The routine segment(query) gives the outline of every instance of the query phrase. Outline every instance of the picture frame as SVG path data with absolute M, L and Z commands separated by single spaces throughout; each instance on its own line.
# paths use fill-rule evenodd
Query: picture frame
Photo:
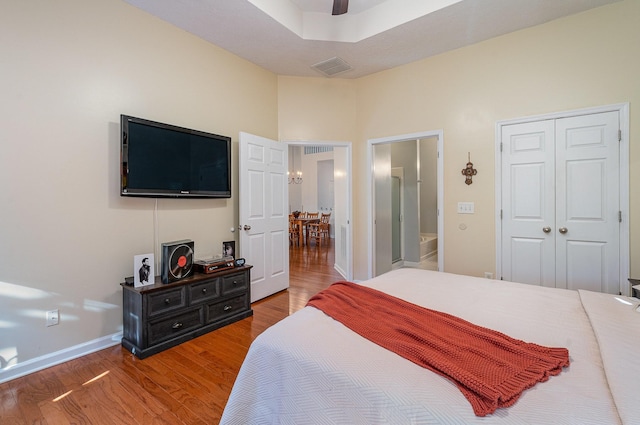
M 152 252 L 147 254 L 134 255 L 133 273 L 134 279 L 134 287 L 141 287 L 155 284 L 154 255 Z
M 235 241 L 227 241 L 223 242 L 223 257 L 229 257 L 229 256 L 235 259 L 235 252 L 236 254 L 235 247 Z

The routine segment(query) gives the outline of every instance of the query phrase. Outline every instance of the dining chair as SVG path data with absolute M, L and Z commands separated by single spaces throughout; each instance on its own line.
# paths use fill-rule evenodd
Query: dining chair
M 313 223 L 305 222 L 303 225 L 303 229 L 305 241 L 309 241 L 310 236 L 309 229 L 309 225 Z M 304 215 L 305 213 L 304 219 L 307 220 L 311 220 L 318 219 L 319 213 L 317 212 L 305 212 Z
M 294 217 L 293 214 L 289 214 L 289 235 L 290 245 L 293 245 L 294 243 L 298 246 L 300 246 L 299 229 Z
M 327 243 L 329 236 L 329 224 L 331 213 L 322 213 L 319 222 L 315 223 L 309 223 L 308 226 L 309 238 L 315 240 L 317 246 L 321 246 L 323 238 Z

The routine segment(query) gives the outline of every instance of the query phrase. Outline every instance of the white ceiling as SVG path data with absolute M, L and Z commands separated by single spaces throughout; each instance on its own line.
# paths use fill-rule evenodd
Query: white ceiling
M 346 15 L 331 16 L 333 0 L 124 0 L 124 1 L 279 75 L 322 76 L 312 65 L 338 56 L 352 66 L 351 70 L 338 74 L 339 78 L 357 78 L 472 44 L 494 37 L 615 2 L 620 0 L 350 0 L 349 11 Z

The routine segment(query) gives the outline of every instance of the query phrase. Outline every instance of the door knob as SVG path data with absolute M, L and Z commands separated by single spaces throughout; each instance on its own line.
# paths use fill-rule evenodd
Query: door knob
M 549 233 L 551 232 L 551 228 L 548 226 L 547 226 L 542 229 L 544 233 Z
M 564 227 L 560 227 L 562 228 L 559 228 L 559 232 L 562 234 L 566 234 L 568 231 L 568 229 Z
M 248 231 L 249 229 L 250 231 L 251 227 L 250 225 L 245 225 L 244 224 L 243 229 Z

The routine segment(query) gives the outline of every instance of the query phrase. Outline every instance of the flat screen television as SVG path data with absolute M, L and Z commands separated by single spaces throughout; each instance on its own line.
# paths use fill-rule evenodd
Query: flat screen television
M 121 196 L 207 198 L 231 198 L 231 139 L 225 136 L 199 131 L 125 115 L 121 115 Z

